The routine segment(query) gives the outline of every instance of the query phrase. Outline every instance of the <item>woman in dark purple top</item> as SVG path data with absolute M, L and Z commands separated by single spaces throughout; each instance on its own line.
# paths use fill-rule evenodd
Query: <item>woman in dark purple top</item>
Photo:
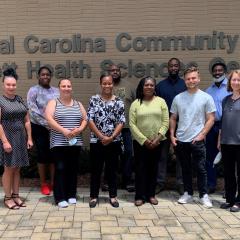
M 236 198 L 236 192 L 240 193 L 240 70 L 235 70 L 230 73 L 228 83 L 228 91 L 232 92 L 232 94 L 224 98 L 222 105 L 223 112 L 222 113 L 222 123 L 221 130 L 219 136 L 219 149 L 221 148 L 224 170 L 225 189 L 226 195 L 226 203 L 223 203 L 220 207 L 224 209 L 230 208 L 230 212 L 236 212 L 240 211 L 240 202 Z M 237 166 L 237 177 L 235 169 Z

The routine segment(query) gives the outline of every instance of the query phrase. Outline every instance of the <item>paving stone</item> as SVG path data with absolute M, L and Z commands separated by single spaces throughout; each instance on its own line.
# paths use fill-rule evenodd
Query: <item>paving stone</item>
M 61 232 L 53 232 L 55 233 L 51 233 L 51 240 L 57 240 L 61 239 Z
M 36 226 L 34 229 L 34 233 L 40 233 L 44 231 L 44 227 L 42 226 Z
M 8 224 L 0 224 L 0 231 L 3 231 L 7 228 Z
M 221 217 L 220 218 L 227 224 L 239 224 L 239 222 L 240 220 L 236 217 L 232 215 L 233 216 Z
M 147 234 L 122 234 L 122 240 L 137 240 L 135 239 L 140 240 L 151 240 L 151 237 Z
M 231 237 L 222 229 L 206 229 L 206 231 L 210 236 L 212 239 L 231 239 Z
M 152 219 L 150 220 L 154 219 L 158 219 L 159 218 L 157 214 L 153 213 L 155 214 L 140 214 L 134 215 L 134 218 L 137 220 L 147 220 Z
M 104 240 L 121 240 L 122 239 L 121 235 L 101 235 L 101 239 Z
M 20 231 L 5 231 L 2 236 L 8 238 L 18 238 L 31 237 L 33 231 L 31 230 L 24 230 Z
M 226 233 L 232 237 L 240 237 L 240 228 L 225 228 L 224 231 L 225 229 Z
M 116 216 L 121 215 L 119 216 L 123 215 L 124 212 L 123 211 L 121 208 L 116 209 L 110 208 L 112 209 L 107 209 L 108 215 L 114 215 Z
M 155 227 L 148 227 L 149 233 L 150 231 L 150 236 L 153 237 L 168 237 L 169 235 L 169 234 L 165 227 L 157 226 L 153 226 Z
M 221 196 L 213 194 L 214 204 L 215 207 L 211 209 L 206 209 L 197 203 L 182 205 L 176 203 L 178 196 L 175 192 L 167 191 L 163 194 L 158 195 L 159 205 L 155 206 L 147 203 L 140 207 L 133 206 L 134 195 L 121 191 L 119 196 L 120 208 L 116 209 L 111 207 L 108 202 L 108 192 L 101 195 L 101 204 L 94 209 L 90 209 L 88 205 L 89 195 L 89 190 L 85 189 L 79 194 L 80 198 L 77 204 L 64 209 L 59 208 L 53 204 L 53 197 L 43 197 L 38 190 L 34 192 L 24 192 L 22 196 L 27 197 L 28 207 L 15 211 L 11 211 L 5 208 L 0 208 L 0 239 L 22 239 L 62 239 L 104 239 L 106 240 L 111 239 L 115 240 L 124 239 L 179 239 L 183 240 L 200 239 L 204 240 L 215 239 L 240 239 L 240 213 L 233 213 L 219 208 L 219 202 L 222 201 Z
M 150 226 L 154 226 L 153 221 L 151 220 L 136 220 L 136 225 L 140 227 L 143 226 L 147 226 L 145 227 Z
M 184 217 L 177 217 L 178 221 L 181 223 L 190 223 L 195 222 L 195 219 L 192 217 L 185 216 L 187 217 L 182 216 Z
M 183 234 L 177 233 L 178 234 L 174 233 L 172 234 L 171 235 L 172 239 L 175 240 L 184 240 L 182 239 L 187 240 L 198 240 L 200 239 L 198 235 L 193 233 L 187 233 Z
M 217 228 L 221 229 L 229 227 L 228 226 L 228 225 L 224 223 L 220 218 L 219 220 L 215 221 L 206 221 L 209 225 L 211 228 L 212 228 L 219 229 Z
M 51 228 L 59 229 L 64 228 L 70 228 L 72 226 L 72 222 L 67 222 L 61 221 L 63 222 L 50 222 L 46 223 L 45 229 L 46 227 L 46 229 Z
M 4 219 L 4 223 L 13 223 L 17 224 L 21 219 L 22 217 L 22 215 L 6 215 Z
M 114 227 L 117 227 L 118 225 L 118 221 L 116 220 L 114 221 L 100 221 L 101 228 L 102 227 L 112 227 L 110 226 Z
M 93 220 L 100 221 L 116 221 L 116 217 L 115 216 L 101 215 L 95 215 L 94 217 L 93 215 Z
M 125 207 L 121 208 L 123 209 L 124 214 L 139 214 L 140 213 L 140 209 L 136 207 L 130 206 L 132 207 Z
M 95 221 L 91 222 L 83 222 L 82 225 L 82 231 L 99 231 L 100 229 L 100 223 Z
M 51 238 L 51 233 L 33 233 L 31 236 L 31 240 L 50 240 Z
M 82 239 L 100 239 L 101 237 L 100 231 L 90 231 L 86 232 L 82 232 Z
M 46 221 L 49 222 L 53 222 L 64 221 L 64 218 L 66 217 L 62 216 L 55 217 L 49 216 L 51 217 L 48 217 Z
M 129 229 L 130 233 L 139 234 L 148 234 L 149 233 L 147 227 L 129 227 Z
M 166 227 L 166 228 L 170 234 L 173 233 L 185 233 L 185 231 L 183 227 Z
M 157 213 L 160 218 L 167 217 L 171 217 L 169 216 L 174 217 L 175 216 L 172 210 L 168 209 L 161 209 L 157 208 L 159 209 L 155 209 Z
M 128 227 L 132 226 L 136 226 L 136 224 L 135 220 L 127 218 L 118 218 L 118 223 L 120 227 L 124 227 L 124 226 Z
M 115 234 L 121 234 L 128 233 L 129 231 L 127 227 L 101 227 L 101 234 L 112 234 L 110 235 Z
M 191 223 L 187 222 L 189 223 L 183 223 L 182 225 L 187 233 L 188 232 L 200 233 L 204 232 L 203 228 L 197 223 Z
M 96 208 L 91 209 L 91 214 L 92 216 L 97 215 L 107 215 L 107 209 L 105 208 L 100 208 L 96 207 Z
M 62 232 L 62 238 L 70 239 L 71 238 L 81 238 L 82 233 L 81 229 L 75 228 L 71 228 L 67 229 L 63 229 Z M 91 232 L 90 230 L 89 232 Z
M 90 214 L 86 213 L 81 214 L 77 213 L 76 212 L 73 218 L 74 223 L 76 221 L 90 221 L 91 219 L 91 218 Z
M 181 225 L 177 219 L 159 219 L 157 220 L 153 220 L 154 225 L 157 226 L 181 226 Z

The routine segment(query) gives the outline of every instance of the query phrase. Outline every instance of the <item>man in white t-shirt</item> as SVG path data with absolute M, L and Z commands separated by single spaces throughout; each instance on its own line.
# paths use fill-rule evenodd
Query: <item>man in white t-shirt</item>
M 206 135 L 214 124 L 214 115 L 216 108 L 212 97 L 199 89 L 200 76 L 197 68 L 193 66 L 185 70 L 184 75 L 184 79 L 187 89 L 187 90 L 177 95 L 174 99 L 171 107 L 170 128 L 170 135 L 172 144 L 176 147 L 176 153 L 178 156 L 182 167 L 182 171 L 184 188 L 184 194 L 179 198 L 178 203 L 185 204 L 193 200 L 192 175 L 192 160 L 195 165 L 196 163 L 198 188 L 200 200 L 203 205 L 208 208 L 213 207 L 207 193 L 207 186 L 206 157 L 205 139 Z

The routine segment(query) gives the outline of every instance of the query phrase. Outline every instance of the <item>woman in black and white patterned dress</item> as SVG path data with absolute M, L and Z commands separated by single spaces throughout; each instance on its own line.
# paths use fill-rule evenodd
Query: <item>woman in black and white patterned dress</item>
M 104 163 L 105 165 L 109 187 L 109 202 L 114 208 L 119 206 L 117 199 L 117 188 L 116 175 L 118 159 L 121 149 L 121 138 L 120 134 L 125 122 L 124 109 L 124 104 L 121 99 L 113 94 L 113 80 L 110 74 L 106 73 L 100 77 L 101 95 L 95 95 L 91 97 L 88 110 L 88 116 L 89 126 L 91 130 L 90 145 L 90 155 L 92 167 L 91 170 L 91 177 L 90 198 L 89 206 L 92 208 L 97 205 L 98 199 L 101 175 Z
M 31 134 L 31 129 L 29 116 L 27 107 L 20 96 L 16 95 L 16 85 L 18 77 L 13 69 L 8 69 L 3 72 L 3 96 L 0 96 L 0 114 L 1 118 L 0 127 L 0 136 L 1 140 L 0 149 L 0 159 L 1 163 L 4 167 L 4 172 L 2 177 L 2 181 L 3 187 L 5 194 L 4 203 L 7 208 L 12 209 L 18 209 L 21 207 L 26 207 L 25 203 L 22 200 L 19 196 L 20 171 L 20 167 L 27 166 L 29 165 L 27 149 L 33 146 Z

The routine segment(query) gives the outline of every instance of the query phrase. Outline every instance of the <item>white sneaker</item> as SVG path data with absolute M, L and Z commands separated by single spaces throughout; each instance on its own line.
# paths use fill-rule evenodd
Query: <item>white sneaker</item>
M 193 201 L 193 197 L 192 196 L 187 193 L 189 192 L 184 192 L 184 194 L 178 199 L 178 203 L 182 204 L 186 204 L 192 202 Z
M 62 201 L 58 203 L 58 207 L 63 208 L 69 207 L 68 206 L 68 202 L 66 201 Z
M 69 204 L 76 204 L 77 201 L 76 198 L 69 198 L 68 201 Z
M 204 207 L 208 208 L 212 208 L 213 206 L 211 201 L 208 196 L 208 194 L 204 194 L 204 195 L 200 200 L 201 203 Z

